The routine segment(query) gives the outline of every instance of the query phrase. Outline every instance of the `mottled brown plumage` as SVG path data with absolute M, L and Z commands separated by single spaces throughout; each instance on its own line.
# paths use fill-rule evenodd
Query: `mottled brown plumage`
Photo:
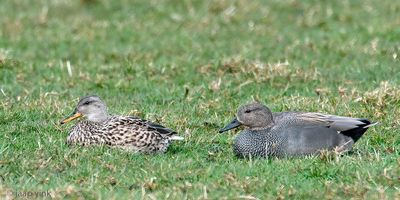
M 86 119 L 79 122 L 74 126 L 72 128 L 67 139 L 67 144 L 75 144 L 84 146 L 93 145 L 106 145 L 121 148 L 129 151 L 143 153 L 165 152 L 172 140 L 182 140 L 183 138 L 176 135 L 176 132 L 160 125 L 140 118 L 125 116 L 112 116 L 108 114 L 106 105 L 98 96 L 89 96 L 81 99 L 72 115 L 63 120 L 61 123 L 65 123 L 82 116 L 86 117 Z

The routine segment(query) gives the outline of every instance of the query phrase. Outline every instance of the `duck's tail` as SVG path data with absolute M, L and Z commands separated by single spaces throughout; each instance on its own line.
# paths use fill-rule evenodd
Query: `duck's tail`
M 170 140 L 175 140 L 179 141 L 184 140 L 184 137 L 179 136 L 175 135 L 172 135 L 170 138 Z
M 352 138 L 353 141 L 355 142 L 366 132 L 368 128 L 379 124 L 379 122 L 372 123 L 372 122 L 367 119 L 358 119 L 358 120 L 363 123 L 357 125 L 357 127 L 345 131 L 341 131 L 341 134 L 345 135 Z

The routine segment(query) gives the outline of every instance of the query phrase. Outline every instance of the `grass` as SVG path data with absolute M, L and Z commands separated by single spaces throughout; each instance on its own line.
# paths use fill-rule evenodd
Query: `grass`
M 400 3 L 393 1 L 277 1 L 176 1 L 108 1 L 102 0 L 60 1 L 43 1 L 5 0 L 0 8 L 0 80 L 0 191 L 2 195 L 19 193 L 50 191 L 53 198 L 88 199 L 163 198 L 176 199 L 274 199 L 342 199 L 400 199 L 400 138 L 399 134 L 400 116 L 400 23 L 399 19 Z M 216 131 L 232 119 L 238 106 L 254 100 L 262 101 L 274 111 L 298 110 L 322 112 L 348 116 L 367 117 L 382 124 L 370 129 L 355 146 L 354 153 L 345 156 L 325 155 L 295 159 L 245 160 L 235 158 L 232 152 L 232 142 L 237 131 L 219 135 Z M 137 155 L 105 147 L 67 147 L 65 142 L 70 125 L 60 126 L 58 122 L 72 111 L 79 98 L 88 94 L 98 94 L 105 100 L 113 113 L 135 115 L 159 122 L 178 131 L 186 140 L 172 145 L 165 155 Z

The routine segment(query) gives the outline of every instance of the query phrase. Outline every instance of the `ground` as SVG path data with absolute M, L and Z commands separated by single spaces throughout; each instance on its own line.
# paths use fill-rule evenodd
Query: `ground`
M 183 199 L 258 199 L 290 198 L 299 199 L 335 199 L 348 198 L 389 199 L 400 198 L 400 86 L 400 2 L 367 0 L 319 1 L 276 0 L 272 1 L 156 1 L 56 0 L 29 1 L 21 0 L 3 0 L 0 7 L 0 90 L 0 193 L 9 197 L 33 197 L 33 192 L 49 192 L 53 198 L 90 199 L 156 198 Z M 263 102 L 276 112 L 291 110 L 313 111 L 355 117 L 364 117 L 381 124 L 370 129 L 355 145 L 353 153 L 341 156 L 328 152 L 311 157 L 261 160 L 246 160 L 235 158 L 232 152 L 232 141 L 240 129 L 219 135 L 217 130 L 227 124 L 234 116 L 238 106 L 255 100 Z M 138 116 L 158 122 L 177 131 L 186 140 L 174 143 L 166 154 L 154 155 L 137 155 L 105 147 L 73 147 L 65 144 L 68 131 L 73 123 L 61 126 L 58 121 L 71 113 L 79 98 L 89 94 L 97 94 L 106 101 L 111 113 Z M 37 198 L 46 197 L 47 193 L 36 193 Z

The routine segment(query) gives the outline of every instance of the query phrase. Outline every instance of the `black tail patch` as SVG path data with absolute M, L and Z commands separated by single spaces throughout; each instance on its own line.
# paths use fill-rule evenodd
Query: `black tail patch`
M 364 128 L 372 123 L 367 119 L 360 119 L 358 120 L 362 122 L 365 123 L 357 126 L 359 127 L 351 129 L 346 131 L 342 131 L 341 134 L 345 135 L 352 138 L 355 143 L 367 130 L 368 128 Z

